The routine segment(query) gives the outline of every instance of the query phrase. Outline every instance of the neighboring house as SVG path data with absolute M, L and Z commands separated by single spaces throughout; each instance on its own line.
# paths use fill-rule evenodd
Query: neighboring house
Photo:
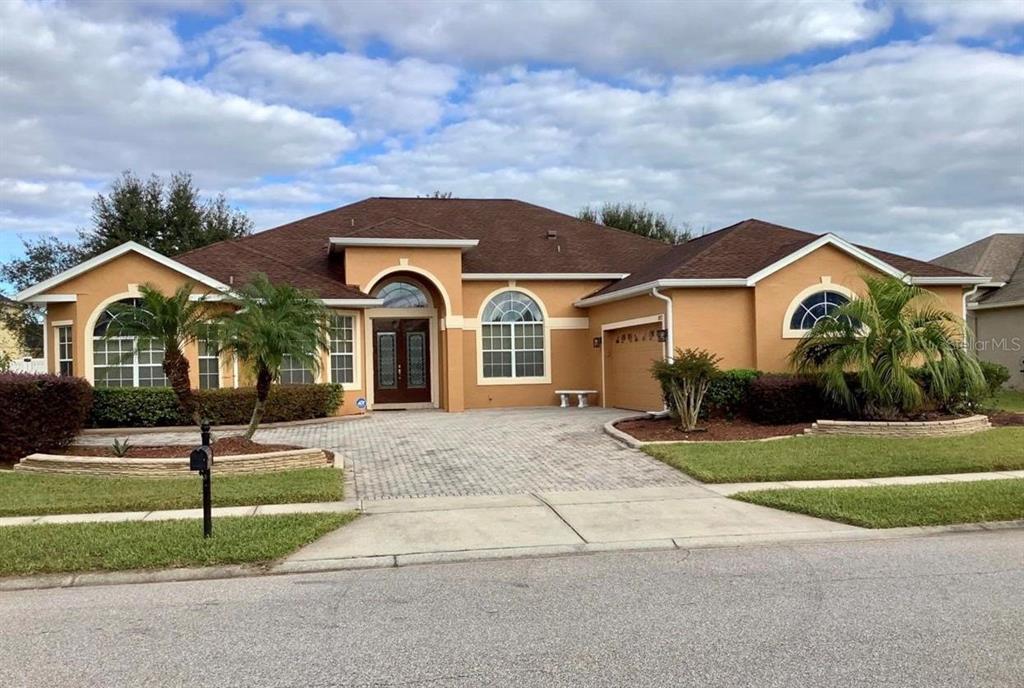
M 784 371 L 794 342 L 819 318 L 862 291 L 864 273 L 904 276 L 933 290 L 950 310 L 962 314 L 966 290 L 985 280 L 959 271 L 851 244 L 832 234 L 816 235 L 750 219 L 674 247 L 516 200 L 371 198 L 241 239 L 222 242 L 171 259 L 135 244 L 125 244 L 20 293 L 20 301 L 46 303 L 47 357 L 51 371 L 70 370 L 99 385 L 163 385 L 160 350 L 131 354 L 131 342 L 103 339 L 109 304 L 138 295 L 138 285 L 148 282 L 168 293 L 186 280 L 211 298 L 230 303 L 230 291 L 258 271 L 316 293 L 331 312 L 330 349 L 321 353 L 323 366 L 319 375 L 287 363 L 281 382 L 335 381 L 347 390 L 341 413 L 358 413 L 364 408 L 438 407 L 449 410 L 555 404 L 557 389 L 595 390 L 602 405 L 647 410 L 663 408 L 660 390 L 647 371 L 651 363 L 680 347 L 707 348 L 722 357 L 722 367 Z M 233 386 L 249 382 L 249 373 L 203 344 L 186 351 L 197 387 Z
M 12 332 L 5 327 L 2 321 L 0 321 L 0 354 L 5 354 L 11 358 L 16 358 L 22 356 L 22 349 L 18 337 Z M 0 309 L 17 308 L 18 304 L 5 297 L 0 294 Z
M 967 320 L 975 336 L 978 354 L 982 359 L 1006 365 L 1012 375 L 1008 386 L 1024 390 L 1024 233 L 1010 234 L 995 234 L 935 259 L 933 263 L 949 268 L 986 276 L 991 278 L 969 295 Z

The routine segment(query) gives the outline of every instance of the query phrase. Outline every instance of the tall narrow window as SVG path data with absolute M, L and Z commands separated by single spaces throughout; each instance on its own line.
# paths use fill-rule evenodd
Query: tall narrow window
M 74 374 L 73 361 L 72 328 L 70 325 L 57 326 L 57 339 L 58 367 L 60 376 L 70 376 Z
M 220 363 L 217 342 L 211 337 L 211 331 L 207 329 L 202 337 L 197 340 L 199 380 L 201 389 L 215 389 L 220 387 Z
M 510 290 L 494 296 L 484 309 L 481 321 L 481 346 L 484 378 L 536 378 L 544 376 L 544 328 L 542 311 L 534 300 L 522 293 Z
M 332 315 L 330 319 L 329 330 L 331 381 L 335 383 L 352 383 L 354 379 L 354 317 L 345 315 Z
M 290 355 L 287 355 L 283 357 L 279 381 L 281 385 L 310 384 L 314 382 L 314 378 L 312 370 Z

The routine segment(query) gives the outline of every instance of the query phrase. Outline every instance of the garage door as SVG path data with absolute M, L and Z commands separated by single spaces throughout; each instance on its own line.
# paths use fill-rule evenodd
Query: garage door
M 665 345 L 657 340 L 657 333 L 662 324 L 656 322 L 648 324 L 611 330 L 604 332 L 604 376 L 605 384 L 604 397 L 606 406 L 634 410 L 650 411 L 662 409 L 664 404 L 659 384 L 651 376 L 649 370 L 652 362 L 663 358 Z

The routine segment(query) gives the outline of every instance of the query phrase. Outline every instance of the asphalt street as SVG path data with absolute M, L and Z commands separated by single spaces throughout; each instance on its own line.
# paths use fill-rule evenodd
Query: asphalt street
M 1024 686 L 1024 531 L 1009 530 L 898 540 L 592 555 L 212 581 L 0 593 L 0 686 L 318 687 L 325 686 L 830 686 Z

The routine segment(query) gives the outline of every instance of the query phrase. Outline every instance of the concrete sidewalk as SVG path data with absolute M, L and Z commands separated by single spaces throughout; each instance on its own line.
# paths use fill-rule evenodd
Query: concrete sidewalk
M 400 565 L 471 557 L 474 553 L 484 558 L 503 551 L 507 556 L 567 553 L 619 549 L 655 549 L 694 545 L 711 540 L 766 541 L 861 534 L 864 529 L 731 500 L 700 486 L 662 487 L 470 497 L 441 497 L 363 502 L 364 517 L 297 551 L 273 570 L 283 572 Z

